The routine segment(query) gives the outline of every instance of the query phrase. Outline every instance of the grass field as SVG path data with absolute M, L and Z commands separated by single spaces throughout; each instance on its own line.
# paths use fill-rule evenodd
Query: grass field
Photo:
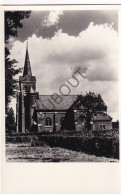
M 9 162 L 118 162 L 118 160 L 117 159 L 102 157 L 97 157 L 94 155 L 90 155 L 80 152 L 73 151 L 62 148 L 56 147 L 51 148 L 50 146 L 46 145 L 41 146 L 37 147 L 31 147 L 31 144 L 29 143 L 7 143 L 6 146 L 6 161 Z

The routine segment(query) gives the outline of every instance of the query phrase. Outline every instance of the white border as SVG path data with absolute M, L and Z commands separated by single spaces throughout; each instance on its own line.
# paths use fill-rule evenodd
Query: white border
M 57 5 L 62 4 L 72 4 L 70 5 L 78 4 L 82 5 L 85 4 L 89 5 L 90 4 L 97 5 L 112 4 L 116 5 L 117 4 L 121 4 L 121 1 L 119 0 L 68 0 L 70 1 L 66 0 L 57 0 L 59 1 L 55 0 L 33 0 L 35 1 L 31 0 L 20 0 L 22 1 L 18 0 L 19 1 L 13 0 L 0 0 L 0 3 L 3 5 L 23 5 L 21 4 L 26 5 L 36 5 L 34 4 L 39 5 L 43 5 L 48 4 L 46 5 L 53 4 Z
M 12 7 L 8 6 L 2 6 L 0 14 L 1 22 L 0 38 L 1 36 L 0 43 L 2 59 L 1 57 L 0 62 L 2 64 L 1 69 L 1 86 L 0 84 L 2 94 L 1 109 L 2 123 L 1 127 L 2 131 L 2 176 L 2 194 L 63 194 L 98 194 L 121 194 L 120 184 L 121 178 L 120 170 L 121 162 L 117 163 L 6 163 L 5 158 L 5 134 L 4 125 L 5 121 L 4 116 L 5 111 L 4 110 L 4 105 L 5 101 L 4 90 L 4 27 L 3 29 L 4 21 L 3 14 L 4 10 L 32 10 L 30 9 L 39 10 L 40 8 L 43 10 L 58 10 L 56 9 L 71 10 L 81 9 L 92 10 L 96 9 L 98 10 L 102 9 L 109 10 L 119 10 L 120 12 L 119 19 L 121 19 L 121 6 L 111 5 L 101 6 L 95 5 L 87 6 L 89 5 L 77 6 L 71 6 L 40 6 L 42 7 L 36 6 L 19 6 L 21 7 L 15 6 Z M 121 63 L 120 56 L 119 57 L 119 67 Z M 119 44 L 120 50 L 121 52 L 121 44 Z

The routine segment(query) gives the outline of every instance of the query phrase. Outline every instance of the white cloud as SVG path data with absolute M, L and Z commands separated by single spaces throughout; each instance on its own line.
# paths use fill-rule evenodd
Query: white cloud
M 117 33 L 112 27 L 112 26 L 107 24 L 103 25 L 94 25 L 92 22 L 86 30 L 81 32 L 77 37 L 71 36 L 65 33 L 60 30 L 50 39 L 44 39 L 33 34 L 33 36 L 28 38 L 29 44 L 29 52 L 32 70 L 33 74 L 37 79 L 37 90 L 42 94 L 53 94 L 54 92 L 58 92 L 59 87 L 64 84 L 66 80 L 70 79 L 72 75 L 77 67 L 81 67 L 82 73 L 86 75 L 87 79 L 83 79 L 80 75 L 80 83 L 78 87 L 71 89 L 71 94 L 83 93 L 87 91 L 93 91 L 101 94 L 109 108 L 109 112 L 113 118 L 117 118 L 118 102 L 117 96 L 118 94 L 117 82 L 118 80 L 118 40 Z M 11 50 L 11 58 L 15 58 L 19 62 L 17 67 L 23 67 L 24 65 L 25 56 L 26 42 L 15 41 L 14 45 Z
M 50 27 L 48 26 L 57 25 L 58 24 L 60 16 L 63 15 L 63 11 L 51 11 L 48 16 L 46 16 L 44 20 L 42 25 L 45 26 Z

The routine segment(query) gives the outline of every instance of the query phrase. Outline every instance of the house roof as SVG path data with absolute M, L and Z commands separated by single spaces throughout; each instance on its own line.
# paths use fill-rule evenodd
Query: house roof
M 40 95 L 39 98 L 39 100 L 37 100 L 35 106 L 34 106 L 36 110 L 65 110 L 69 109 L 74 101 L 76 100 L 77 96 L 78 95 L 70 95 L 66 96 L 60 95 L 56 97 L 55 95 L 55 98 L 57 98 L 55 101 L 52 99 L 51 95 Z M 56 100 L 57 100 L 58 103 L 56 103 Z
M 93 116 L 93 121 L 111 121 L 113 119 L 107 114 L 105 115 L 101 115 Z

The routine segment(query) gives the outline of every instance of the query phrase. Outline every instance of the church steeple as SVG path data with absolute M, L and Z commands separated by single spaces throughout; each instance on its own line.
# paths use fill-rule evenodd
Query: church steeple
M 31 68 L 30 63 L 28 49 L 28 43 L 27 41 L 26 51 L 25 62 L 24 66 L 23 77 L 25 77 L 27 75 L 32 76 Z
M 17 117 L 17 131 L 20 132 L 25 133 L 27 128 L 27 130 L 30 130 L 33 125 L 33 113 L 34 109 L 33 106 L 36 102 L 37 97 L 36 88 L 36 77 L 34 76 L 32 76 L 31 67 L 29 58 L 28 47 L 28 42 L 26 48 L 25 62 L 24 67 L 23 76 L 19 76 L 19 81 L 20 91 L 17 104 L 18 108 Z

